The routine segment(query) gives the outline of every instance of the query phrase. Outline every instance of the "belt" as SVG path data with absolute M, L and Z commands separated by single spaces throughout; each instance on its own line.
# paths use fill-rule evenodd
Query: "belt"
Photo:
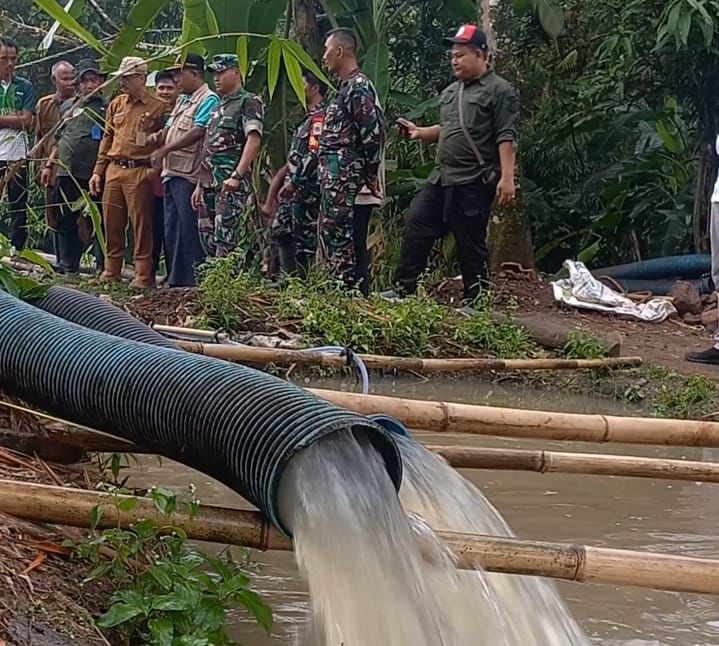
M 142 160 L 120 159 L 113 159 L 112 163 L 120 166 L 120 167 L 128 169 L 142 167 L 150 167 L 152 163 L 148 160 Z

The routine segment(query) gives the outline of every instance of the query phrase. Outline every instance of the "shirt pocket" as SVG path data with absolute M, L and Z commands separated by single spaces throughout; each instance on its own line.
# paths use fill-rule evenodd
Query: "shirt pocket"
M 467 115 L 466 120 L 468 126 L 472 126 L 476 129 L 483 129 L 493 123 L 493 102 L 492 97 L 483 94 L 467 97 Z
M 458 121 L 458 114 L 453 104 L 456 96 L 456 92 L 445 92 L 440 97 L 440 122 L 446 125 L 446 124 Z
M 238 127 L 239 120 L 237 116 L 231 115 L 227 115 L 219 118 L 217 125 L 218 128 L 224 131 L 237 131 Z
M 194 125 L 192 116 L 184 115 L 180 115 L 174 124 L 177 130 L 181 131 L 184 133 L 190 130 Z

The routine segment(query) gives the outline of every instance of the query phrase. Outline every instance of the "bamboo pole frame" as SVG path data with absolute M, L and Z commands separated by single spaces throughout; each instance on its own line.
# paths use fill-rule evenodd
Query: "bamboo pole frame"
M 625 585 L 704 594 L 719 594 L 719 560 L 646 552 L 593 547 L 589 546 L 447 532 L 436 532 L 456 556 L 458 568 L 462 569 L 548 577 L 580 582 L 590 581 L 615 585 Z M 0 480 L 0 511 L 27 520 L 89 528 L 93 507 L 100 505 L 103 511 L 99 519 L 98 528 L 127 527 L 145 518 L 154 518 L 167 532 L 178 526 L 192 539 L 244 546 L 264 550 L 291 550 L 293 543 L 275 530 L 261 513 L 207 505 L 201 505 L 195 518 L 191 520 L 186 512 L 179 510 L 169 518 L 162 516 L 149 499 L 138 497 L 134 506 L 127 511 L 119 511 L 117 503 L 133 497 L 98 492 L 7 480 Z
M 712 462 L 586 453 L 460 446 L 452 446 L 425 444 L 426 448 L 440 456 L 451 466 L 458 469 L 485 469 L 527 471 L 539 473 L 556 473 L 651 478 L 685 481 L 719 483 L 719 463 Z M 49 438 L 55 442 L 95 452 L 109 452 L 153 454 L 149 449 L 87 427 L 77 426 L 68 421 L 11 403 L 0 400 L 0 406 L 4 406 L 53 421 L 63 427 L 52 426 L 45 428 Z
M 400 370 L 424 373 L 459 372 L 464 371 L 493 372 L 548 370 L 569 370 L 636 367 L 642 364 L 642 357 L 624 357 L 574 360 L 566 359 L 499 359 L 477 358 L 444 359 L 424 358 L 414 358 L 368 354 L 357 355 L 370 369 Z M 347 366 L 347 357 L 340 356 L 313 350 L 298 350 L 204 343 L 180 340 L 177 345 L 182 349 L 195 354 L 232 361 L 266 365 L 271 364 L 283 365 L 318 366 L 340 368 Z
M 442 433 L 463 433 L 504 437 L 604 443 L 620 443 L 707 447 L 719 447 L 719 423 L 701 420 L 684 420 L 569 413 L 484 406 L 451 402 L 418 400 L 376 395 L 366 395 L 322 389 L 308 389 L 314 394 L 335 404 L 365 415 L 382 414 L 393 416 L 410 428 Z

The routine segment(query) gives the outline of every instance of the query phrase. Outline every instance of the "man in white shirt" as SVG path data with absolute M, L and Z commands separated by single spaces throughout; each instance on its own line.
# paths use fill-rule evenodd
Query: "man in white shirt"
M 711 268 L 712 279 L 715 290 L 719 293 L 719 175 L 716 181 L 711 199 L 710 226 Z M 698 352 L 691 352 L 686 355 L 686 360 L 691 362 L 707 364 L 719 365 L 719 329 L 716 330 L 714 338 L 714 345 L 710 348 L 706 350 Z M 716 140 L 715 146 L 717 154 L 719 154 L 719 135 Z
M 18 48 L 14 41 L 7 37 L 0 37 L 0 196 L 6 187 L 11 216 L 10 231 L 10 240 L 17 253 L 24 248 L 27 238 L 27 202 L 28 192 L 26 159 L 28 151 L 28 141 L 27 132 L 32 126 L 37 99 L 37 95 L 33 85 L 27 80 L 14 74 L 18 58 Z

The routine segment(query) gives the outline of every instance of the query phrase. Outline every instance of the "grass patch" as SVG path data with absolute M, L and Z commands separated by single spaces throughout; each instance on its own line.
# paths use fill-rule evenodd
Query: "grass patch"
M 703 417 L 716 411 L 719 404 L 719 392 L 715 381 L 701 375 L 686 377 L 670 373 L 660 385 L 654 397 L 654 410 L 657 416 L 689 419 Z
M 607 353 L 606 349 L 602 343 L 596 338 L 581 331 L 573 331 L 569 333 L 568 340 L 563 349 L 563 353 L 567 359 L 597 359 L 606 357 Z
M 238 259 L 231 256 L 226 259 L 211 260 L 202 268 L 199 286 L 199 296 L 209 325 L 233 331 L 245 330 L 249 321 L 261 321 L 268 328 L 291 330 L 301 335 L 305 346 L 333 345 L 350 347 L 357 352 L 407 356 L 468 356 L 487 355 L 514 358 L 528 357 L 539 350 L 527 334 L 515 326 L 511 307 L 504 320 L 498 322 L 493 316 L 494 300 L 491 294 L 484 294 L 475 305 L 472 314 L 466 317 L 437 302 L 421 287 L 415 295 L 396 303 L 389 302 L 376 295 L 365 298 L 358 294 L 347 293 L 343 286 L 324 274 L 316 273 L 303 280 L 291 279 L 280 289 L 258 275 L 243 271 Z

